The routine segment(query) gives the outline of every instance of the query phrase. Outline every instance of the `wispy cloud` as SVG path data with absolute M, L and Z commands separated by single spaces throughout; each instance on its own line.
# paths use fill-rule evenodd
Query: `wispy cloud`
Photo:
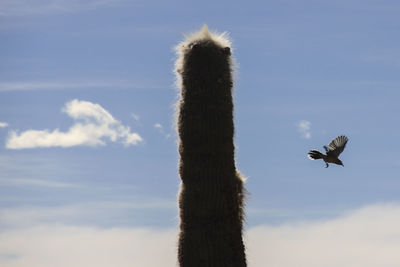
M 0 128 L 4 128 L 8 127 L 8 123 L 4 122 L 0 122 Z
M 85 10 L 93 9 L 104 6 L 107 6 L 122 2 L 124 0 L 32 0 L 2 0 L 0 3 L 0 16 L 13 16 L 36 15 L 50 14 L 67 13 L 73 13 Z
M 156 129 L 163 135 L 167 138 L 170 138 L 171 136 L 171 134 L 167 134 L 164 129 L 163 125 L 160 123 L 156 123 L 152 126 Z
M 140 121 L 140 116 L 134 113 L 131 114 L 131 115 L 134 120 L 138 122 Z
M 143 216 L 150 216 L 148 212 L 171 212 L 176 210 L 176 202 L 169 200 L 132 198 L 123 200 L 102 201 L 82 203 L 59 205 L 46 206 L 32 205 L 4 208 L 0 209 L 0 228 L 31 227 L 44 224 L 89 225 L 95 225 L 100 227 L 114 223 L 116 227 L 122 225 L 129 223 L 129 225 L 143 225 L 146 220 Z M 171 221 L 174 220 L 171 216 Z
M 130 127 L 123 125 L 117 120 L 106 110 L 98 104 L 86 101 L 81 101 L 76 99 L 67 103 L 62 110 L 70 117 L 77 121 L 67 132 L 63 132 L 58 129 L 52 131 L 48 130 L 29 130 L 19 133 L 15 131 L 11 131 L 6 142 L 6 148 L 11 149 L 19 149 L 43 147 L 61 147 L 84 146 L 97 146 L 106 144 L 105 139 L 115 142 L 121 142 L 126 146 L 135 145 L 142 141 L 142 137 L 138 134 L 131 131 Z
M 78 185 L 61 182 L 52 181 L 40 179 L 22 178 L 0 178 L 0 185 L 5 186 L 34 186 L 45 187 L 62 188 L 66 188 L 79 187 Z
M 133 81 L 109 80 L 111 81 L 77 81 L 73 82 L 69 81 L 45 81 L 41 82 L 39 81 L 17 82 L 0 82 L 0 92 L 17 91 L 47 90 L 55 90 L 76 89 L 80 89 L 84 88 L 88 89 L 93 88 L 150 88 L 159 88 L 161 87 L 147 82 Z
M 297 128 L 299 132 L 302 136 L 303 138 L 310 139 L 311 137 L 311 122 L 306 120 L 301 120 L 301 121 L 297 123 Z

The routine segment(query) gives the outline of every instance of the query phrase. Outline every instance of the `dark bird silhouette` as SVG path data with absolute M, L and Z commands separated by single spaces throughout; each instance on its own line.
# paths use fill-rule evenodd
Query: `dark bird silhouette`
M 326 168 L 330 167 L 329 166 L 328 163 L 333 163 L 339 165 L 344 166 L 342 162 L 338 157 L 343 151 L 348 141 L 347 137 L 343 135 L 341 135 L 332 140 L 328 146 L 323 146 L 325 150 L 326 154 L 324 154 L 317 150 L 310 150 L 308 154 L 308 157 L 312 160 L 323 159 L 326 164 Z

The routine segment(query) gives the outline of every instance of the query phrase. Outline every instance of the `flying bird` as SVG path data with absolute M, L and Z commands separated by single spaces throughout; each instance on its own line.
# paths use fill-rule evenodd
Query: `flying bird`
M 325 150 L 326 154 L 324 154 L 317 150 L 310 150 L 308 154 L 308 157 L 312 160 L 323 159 L 328 169 L 329 165 L 328 163 L 333 163 L 339 165 L 344 166 L 342 162 L 338 157 L 343 151 L 348 141 L 347 137 L 343 135 L 341 135 L 332 140 L 328 146 L 323 146 Z

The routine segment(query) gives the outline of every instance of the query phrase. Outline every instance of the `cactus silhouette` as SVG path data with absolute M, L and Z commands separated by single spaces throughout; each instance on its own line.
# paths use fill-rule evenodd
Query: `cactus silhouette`
M 242 237 L 243 216 L 244 180 L 235 167 L 234 154 L 234 132 L 232 90 L 233 85 L 232 72 L 231 45 L 225 34 L 217 34 L 209 32 L 206 25 L 201 31 L 190 36 L 183 42 L 177 46 L 177 52 L 179 56 L 176 63 L 176 71 L 181 91 L 181 97 L 178 103 L 178 124 L 180 161 L 179 166 L 179 172 L 181 179 L 181 186 L 179 196 L 180 220 L 180 229 L 178 253 L 178 259 L 181 267 L 195 267 L 199 266 L 216 267 L 241 267 L 246 266 L 245 250 Z

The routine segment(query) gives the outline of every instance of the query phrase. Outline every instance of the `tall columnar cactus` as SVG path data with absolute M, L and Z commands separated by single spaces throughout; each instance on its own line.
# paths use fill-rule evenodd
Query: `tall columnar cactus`
M 236 169 L 234 158 L 234 134 L 232 88 L 232 64 L 230 43 L 224 34 L 210 33 L 205 25 L 201 31 L 188 37 L 177 48 L 179 57 L 176 63 L 176 70 L 181 89 L 181 98 L 179 102 L 178 124 L 180 161 L 179 166 L 179 172 L 181 179 L 181 185 L 179 197 L 180 217 L 180 228 L 178 258 L 181 267 L 240 267 L 246 266 L 246 260 L 242 236 L 243 214 L 243 199 L 244 193 L 243 180 L 240 174 Z

